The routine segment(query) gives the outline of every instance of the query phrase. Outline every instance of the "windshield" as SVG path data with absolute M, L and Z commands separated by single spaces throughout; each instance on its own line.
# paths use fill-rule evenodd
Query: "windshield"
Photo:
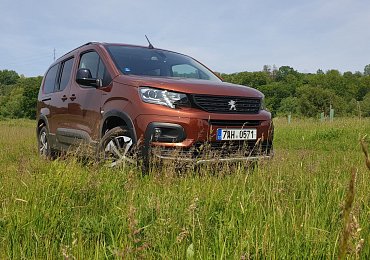
M 120 46 L 114 45 L 108 45 L 107 49 L 116 65 L 123 74 L 130 75 L 152 76 L 165 77 L 172 77 L 196 79 L 218 81 L 222 81 L 205 67 L 190 57 L 173 52 L 155 49 L 151 49 L 143 47 Z

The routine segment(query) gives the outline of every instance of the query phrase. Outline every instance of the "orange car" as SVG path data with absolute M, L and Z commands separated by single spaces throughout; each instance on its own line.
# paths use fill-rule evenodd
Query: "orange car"
M 64 151 L 82 143 L 88 143 L 107 158 L 112 166 L 125 162 L 135 162 L 133 151 L 138 151 L 144 159 L 144 167 L 148 165 L 149 155 L 162 159 L 172 159 L 202 163 L 214 161 L 244 161 L 268 158 L 272 155 L 273 129 L 271 115 L 264 107 L 264 94 L 253 88 L 223 82 L 219 77 L 206 67 L 189 56 L 170 51 L 155 48 L 120 44 L 98 43 L 93 42 L 79 47 L 66 54 L 53 63 L 45 74 L 38 96 L 37 115 L 37 135 L 40 154 L 44 156 L 51 156 L 57 151 Z M 220 154 L 216 157 L 205 154 L 205 150 Z M 174 157 L 174 150 L 179 156 Z

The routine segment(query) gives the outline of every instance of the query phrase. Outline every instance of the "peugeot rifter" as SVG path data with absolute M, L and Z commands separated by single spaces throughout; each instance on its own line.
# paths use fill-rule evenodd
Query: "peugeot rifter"
M 133 151 L 143 159 L 143 165 L 147 168 L 149 159 L 153 157 L 165 160 L 189 161 L 196 164 L 216 161 L 247 161 L 270 157 L 273 152 L 273 125 L 270 112 L 264 108 L 264 95 L 259 91 L 249 87 L 227 83 L 206 67 L 191 57 L 175 52 L 155 48 L 151 45 L 147 47 L 129 45 L 91 42 L 77 48 L 66 54 L 54 62 L 46 72 L 39 91 L 37 109 L 37 133 L 39 153 L 48 158 L 58 151 L 65 151 L 85 143 L 89 144 L 113 166 L 125 162 L 135 162 Z

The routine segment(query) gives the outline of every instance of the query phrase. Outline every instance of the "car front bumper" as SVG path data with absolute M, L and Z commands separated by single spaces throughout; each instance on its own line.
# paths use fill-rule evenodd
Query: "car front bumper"
M 219 128 L 243 128 L 243 125 L 235 125 L 236 120 L 223 121 L 231 125 L 218 125 L 210 123 L 210 120 L 194 119 L 184 119 L 184 121 L 167 123 L 159 122 L 152 122 L 148 124 L 145 134 L 145 142 L 144 149 L 156 158 L 163 160 L 173 160 L 198 164 L 225 162 L 231 162 L 254 161 L 270 159 L 273 157 L 273 126 L 271 120 L 260 120 L 252 127 L 257 129 L 257 136 L 256 140 L 240 141 L 217 141 L 215 131 Z

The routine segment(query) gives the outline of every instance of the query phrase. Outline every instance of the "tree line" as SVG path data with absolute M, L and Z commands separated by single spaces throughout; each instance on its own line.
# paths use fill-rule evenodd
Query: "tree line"
M 42 81 L 42 76 L 34 77 L 25 77 L 19 74 L 12 70 L 0 70 L 0 118 L 27 118 L 34 119 L 36 115 L 36 108 L 38 92 Z
M 362 116 L 370 116 L 370 64 L 364 67 L 364 72 L 346 72 L 342 74 L 337 70 L 329 70 L 325 72 L 319 70 L 315 73 L 301 73 L 288 66 L 281 66 L 278 69 L 274 66 L 265 65 L 262 71 L 254 72 L 243 72 L 228 74 L 219 74 L 225 81 L 237 84 L 249 86 L 257 89 L 265 94 L 265 103 L 268 109 L 275 115 L 285 115 L 289 114 L 308 117 L 317 117 L 321 112 L 328 116 L 330 108 L 334 109 L 336 115 L 343 116 L 361 115 Z
M 243 72 L 228 74 L 223 73 L 218 74 L 227 82 L 253 87 L 261 91 L 265 94 L 265 106 L 275 115 L 285 115 L 289 114 L 308 117 L 315 117 L 322 113 L 328 114 L 330 108 L 334 108 L 336 115 L 343 116 L 354 116 L 352 115 L 370 116 L 370 64 L 364 67 L 364 72 L 346 72 L 342 74 L 337 70 L 329 70 L 325 72 L 319 70 L 315 73 L 301 73 L 288 66 L 282 66 L 278 68 L 274 66 L 265 65 L 261 71 L 253 72 Z M 0 118 L 27 118 L 34 119 L 36 114 L 36 106 L 38 93 L 42 80 L 42 76 L 34 77 L 25 77 L 12 70 L 0 70 Z

